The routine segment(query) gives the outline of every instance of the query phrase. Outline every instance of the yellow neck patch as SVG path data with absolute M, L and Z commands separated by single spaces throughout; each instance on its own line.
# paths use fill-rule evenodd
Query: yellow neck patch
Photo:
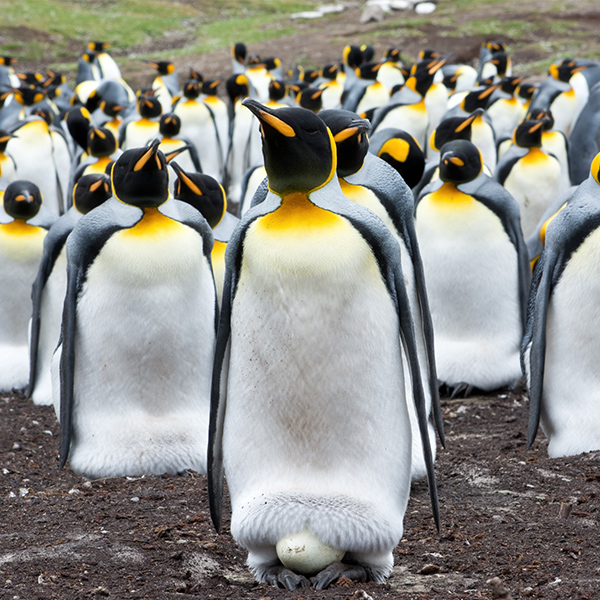
M 318 207 L 309 200 L 307 195 L 300 193 L 292 193 L 282 198 L 281 205 L 274 211 L 259 219 L 257 225 L 272 234 L 280 234 L 299 233 L 303 234 L 323 228 L 329 228 L 334 226 L 342 219 L 338 215 Z
M 25 221 L 21 219 L 16 219 L 9 223 L 0 225 L 0 233 L 12 236 L 45 236 L 46 232 L 43 228 L 37 227 L 29 224 Z
M 132 227 L 123 231 L 123 235 L 136 236 L 156 237 L 170 234 L 181 225 L 178 222 L 164 215 L 156 208 L 145 208 L 143 218 Z
M 532 165 L 539 162 L 544 161 L 548 159 L 548 155 L 540 148 L 536 147 L 531 147 L 528 152 L 522 159 L 523 163 L 527 165 Z
M 379 152 L 379 157 L 383 153 L 387 153 L 393 158 L 398 161 L 404 163 L 409 155 L 410 149 L 410 145 L 406 140 L 394 138 L 384 143 Z
M 427 196 L 427 199 L 435 205 L 435 207 L 441 210 L 449 210 L 454 211 L 467 209 L 477 202 L 470 196 L 458 190 L 455 184 L 450 182 L 445 182 L 440 188 Z

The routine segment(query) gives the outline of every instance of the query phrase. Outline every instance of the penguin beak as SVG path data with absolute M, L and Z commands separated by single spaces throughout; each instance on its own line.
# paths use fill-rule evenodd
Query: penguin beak
M 344 140 L 348 139 L 353 136 L 361 133 L 365 133 L 369 131 L 371 127 L 369 122 L 365 119 L 354 119 L 348 127 L 338 132 L 334 137 L 334 141 L 337 143 L 343 142 Z
M 27 192 L 23 192 L 15 197 L 14 200 L 18 202 L 24 202 L 28 204 L 32 203 L 34 199 L 32 195 Z
M 442 157 L 442 161 L 444 165 L 451 163 L 456 166 L 461 167 L 465 165 L 464 161 L 450 152 L 446 152 Z
M 455 132 L 459 133 L 465 129 L 472 124 L 472 122 L 476 119 L 478 115 L 474 112 L 459 125 L 455 128 Z M 480 110 L 482 109 L 477 109 Z
M 134 172 L 140 171 L 147 164 L 150 159 L 155 158 L 159 170 L 162 170 L 163 166 L 157 154 L 160 143 L 160 139 L 154 139 L 151 143 L 148 149 L 136 163 L 133 169 Z
M 187 145 L 186 145 L 165 154 L 165 158 L 168 164 L 181 153 L 187 150 L 192 150 L 191 146 Z
M 178 180 L 183 184 L 189 188 L 195 195 L 199 196 L 203 196 L 203 192 L 201 190 L 197 185 L 188 175 L 177 163 L 173 163 L 173 167 L 177 174 Z
M 262 130 L 262 125 L 267 124 L 285 137 L 295 137 L 296 134 L 292 126 L 276 116 L 275 116 L 274 112 L 255 100 L 248 98 L 242 101 L 242 105 L 246 106 L 259 120 L 261 123 L 261 132 Z

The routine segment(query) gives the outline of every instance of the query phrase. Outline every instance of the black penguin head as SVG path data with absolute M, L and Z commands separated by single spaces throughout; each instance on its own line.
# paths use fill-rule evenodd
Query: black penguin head
M 494 91 L 499 87 L 496 84 L 476 89 L 468 93 L 461 102 L 461 106 L 466 112 L 471 113 L 480 108 L 485 109 L 489 102 L 490 97 Z
M 288 89 L 284 81 L 275 79 L 269 82 L 269 97 L 270 101 L 277 102 L 285 98 L 288 92 Z
M 471 141 L 472 137 L 472 124 L 478 116 L 483 113 L 483 109 L 478 109 L 470 115 L 466 117 L 450 117 L 442 120 L 431 136 L 430 144 L 433 150 L 439 152 L 441 147 L 447 142 L 459 139 Z
M 155 139 L 148 146 L 125 151 L 114 164 L 111 171 L 112 192 L 115 197 L 125 203 L 134 205 L 143 208 L 157 207 L 168 199 L 168 177 L 167 164 L 164 154 L 159 150 L 160 140 Z
M 542 134 L 544 129 L 544 125 L 543 121 L 529 120 L 525 120 L 516 127 L 513 133 L 513 143 L 518 146 L 525 148 L 537 147 L 541 147 L 542 141 Z
M 569 82 L 570 78 L 576 73 L 586 69 L 589 65 L 580 65 L 575 60 L 567 58 L 557 63 L 555 63 L 549 67 L 549 74 L 556 79 L 563 82 Z
M 390 128 L 388 131 L 390 135 L 377 152 L 377 156 L 386 162 L 391 166 L 399 173 L 410 188 L 414 188 L 420 181 L 425 168 L 425 156 L 423 151 L 418 143 L 412 135 L 405 131 L 400 129 Z
M 306 70 L 301 73 L 301 81 L 309 85 L 314 82 L 318 79 L 320 75 L 320 71 L 316 69 L 311 70 Z
M 525 84 L 519 85 L 517 91 L 517 95 L 522 99 L 527 101 L 531 99 L 538 88 L 538 85 L 534 83 Z
M 478 177 L 482 171 L 483 159 L 480 151 L 472 142 L 465 140 L 454 140 L 443 145 L 440 152 L 439 173 L 440 179 L 445 182 L 449 182 L 457 184 L 469 182 Z
M 324 90 L 312 87 L 308 87 L 303 90 L 297 95 L 296 100 L 301 107 L 312 111 L 316 113 L 320 111 L 322 107 L 322 95 Z
M 111 42 L 93 41 L 88 44 L 88 50 L 89 50 L 93 52 L 100 53 L 106 50 L 106 48 L 110 47 L 112 44 Z
M 23 180 L 17 180 L 9 184 L 4 192 L 4 209 L 7 214 L 15 219 L 24 220 L 28 220 L 35 216 L 39 211 L 43 201 L 41 192 L 37 185 L 29 181 Z
M 105 115 L 111 118 L 117 117 L 126 107 L 114 101 L 110 100 L 102 100 L 100 103 L 100 108 Z
M 338 74 L 339 69 L 337 63 L 332 63 L 334 64 L 329 64 L 324 66 L 321 70 L 321 76 L 326 79 L 332 81 L 336 79 Z
M 142 118 L 154 119 L 159 117 L 162 112 L 162 106 L 158 98 L 152 94 L 148 93 L 141 95 L 138 101 L 138 111 Z
M 528 112 L 524 120 L 542 121 L 544 131 L 550 131 L 554 126 L 554 118 L 552 112 L 548 108 L 544 109 L 538 109 Z
M 218 79 L 212 79 L 210 80 L 203 80 L 201 89 L 202 93 L 208 96 L 216 96 L 218 91 L 218 85 L 222 82 Z
M 350 111 L 339 109 L 322 110 L 318 115 L 325 123 L 332 133 L 337 149 L 337 174 L 341 177 L 345 177 L 357 172 L 363 166 L 365 157 L 369 148 L 369 142 L 367 134 L 370 129 L 370 122 L 361 118 L 357 114 Z
M 46 97 L 45 91 L 39 87 L 35 86 L 21 86 L 21 87 L 13 89 L 14 99 L 20 104 L 24 106 L 33 106 L 43 101 Z
M 204 81 L 204 76 L 198 71 L 191 67 L 189 69 L 189 79 L 193 79 L 201 83 Z
M 79 213 L 86 214 L 95 208 L 99 206 L 109 198 L 111 197 L 110 178 L 107 174 L 91 174 L 83 176 L 75 183 L 72 196 L 73 205 Z
M 103 127 L 91 127 L 88 132 L 87 139 L 87 152 L 92 156 L 97 158 L 109 156 L 117 150 L 117 142 L 113 133 L 111 130 Z
M 183 88 L 182 87 L 183 96 L 188 99 L 194 99 L 198 98 L 201 92 L 201 88 L 202 84 L 199 80 L 195 79 L 189 79 L 186 83 L 185 81 Z
M 179 134 L 181 127 L 181 120 L 179 116 L 174 113 L 168 113 L 163 115 L 162 114 L 159 124 L 159 130 L 160 134 L 164 137 L 171 138 L 176 136 Z
M 8 67 L 17 62 L 18 58 L 7 55 L 3 55 L 5 56 L 0 56 L 0 65 L 3 66 Z
M 389 62 L 400 62 L 401 54 L 401 48 L 393 47 L 392 47 L 387 50 L 386 50 L 384 55 L 384 59 Z
M 157 71 L 159 75 L 169 75 L 175 72 L 176 68 L 172 62 L 168 61 L 146 61 L 146 63 L 152 67 Z
M 363 61 L 363 54 L 359 46 L 349 45 L 344 48 L 343 53 L 343 64 L 353 70 L 357 68 Z
M 262 148 L 268 180 L 269 189 L 281 196 L 293 193 L 308 193 L 323 186 L 331 180 L 336 172 L 337 162 L 336 146 L 331 133 L 322 119 L 312 112 L 301 108 L 281 108 L 273 110 L 252 99 L 246 99 L 242 102 L 259 120 L 263 144 Z
M 502 91 L 508 94 L 513 95 L 520 84 L 525 80 L 527 76 L 506 76 L 502 78 L 499 84 Z
M 87 134 L 91 124 L 91 116 L 87 108 L 81 106 L 79 107 L 75 107 L 69 110 L 66 116 L 67 127 L 71 136 L 75 141 L 83 150 L 87 151 Z
M 365 63 L 361 65 L 356 69 L 356 73 L 359 78 L 372 81 L 376 80 L 379 70 L 383 63 L 379 62 L 372 62 L 370 63 Z
M 49 126 L 53 125 L 54 121 L 54 113 L 49 107 L 45 106 L 40 106 L 31 111 L 31 116 L 37 116 L 43 119 Z
M 247 54 L 247 48 L 245 44 L 239 42 L 231 46 L 231 53 L 232 59 L 239 63 L 239 64 L 244 65 L 246 60 Z
M 277 69 L 281 67 L 281 61 L 279 58 L 275 57 L 268 57 L 264 59 L 263 58 L 263 63 L 267 71 L 272 71 Z
M 238 75 L 233 75 L 226 80 L 226 88 L 227 94 L 232 104 L 234 104 L 238 99 L 248 97 L 250 88 L 248 79 L 243 73 Z
M 446 62 L 446 58 L 436 58 L 432 60 L 422 60 L 411 68 L 411 75 L 407 81 L 406 85 L 424 97 L 434 82 L 436 73 L 441 69 Z
M 227 208 L 226 197 L 223 187 L 212 177 L 206 174 L 194 173 L 188 173 L 182 170 L 180 166 L 174 161 L 171 165 L 177 174 L 177 178 L 174 188 L 174 197 L 189 204 L 197 209 L 204 217 L 207 221 L 210 227 L 213 228 L 222 220 Z

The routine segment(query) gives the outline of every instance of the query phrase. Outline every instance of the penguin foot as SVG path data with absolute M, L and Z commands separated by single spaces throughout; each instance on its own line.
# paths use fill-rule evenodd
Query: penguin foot
M 463 397 L 470 395 L 474 388 L 474 386 L 470 384 L 464 382 L 460 382 L 454 386 L 449 386 L 451 389 L 450 399 L 453 399 L 459 395 L 464 393 Z
M 296 573 L 282 565 L 275 565 L 266 570 L 265 577 L 267 583 L 277 588 L 281 588 L 293 591 L 299 588 L 305 588 L 310 587 L 310 581 L 305 577 Z
M 335 562 L 310 579 L 313 589 L 322 590 L 328 588 L 332 583 L 336 582 L 339 578 L 344 577 L 357 582 L 365 582 L 373 579 L 369 568 L 354 564 L 349 564 L 341 562 Z

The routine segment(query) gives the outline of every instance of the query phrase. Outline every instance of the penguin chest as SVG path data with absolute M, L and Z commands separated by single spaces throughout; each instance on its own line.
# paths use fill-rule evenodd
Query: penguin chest
M 105 389 L 108 381 L 115 396 L 107 395 L 114 402 L 136 398 L 157 409 L 162 398 L 173 395 L 169 389 L 176 380 L 181 394 L 190 394 L 190 385 L 195 385 L 205 392 L 209 389 L 209 367 L 212 363 L 214 331 L 215 291 L 209 262 L 202 253 L 202 239 L 199 234 L 187 226 L 163 216 L 155 209 L 146 209 L 146 216 L 134 227 L 114 233 L 104 245 L 89 268 L 78 300 L 76 337 L 79 384 L 82 395 L 90 395 L 89 386 L 94 383 Z
M 390 109 L 375 130 L 382 130 L 386 128 L 398 128 L 404 130 L 414 137 L 422 148 L 426 147 L 426 135 L 429 122 L 428 112 L 424 100 L 414 104 L 403 105 Z
M 369 246 L 349 222 L 334 213 L 309 209 L 313 214 L 304 221 L 296 213 L 293 226 L 289 215 L 272 213 L 252 223 L 245 237 L 239 282 L 233 304 L 227 414 L 224 438 L 228 477 L 233 495 L 264 486 L 266 472 L 274 475 L 269 486 L 298 487 L 323 491 L 331 486 L 346 489 L 350 482 L 343 483 L 353 461 L 368 465 L 381 450 L 381 463 L 373 472 L 353 475 L 377 478 L 393 464 L 402 470 L 410 463 L 410 427 L 403 398 L 403 380 L 398 331 L 398 317 Z M 265 465 L 260 482 L 247 468 L 248 463 Z M 329 481 L 314 477 L 315 470 L 330 475 Z M 373 445 L 365 453 L 365 445 Z
M 550 296 L 546 328 L 546 352 L 542 409 L 542 425 L 546 434 L 550 439 L 549 456 L 561 456 L 574 454 L 600 448 L 600 420 L 598 409 L 600 401 L 600 383 L 598 359 L 600 355 L 600 338 L 598 334 L 600 326 L 600 230 L 595 229 L 571 256 Z

